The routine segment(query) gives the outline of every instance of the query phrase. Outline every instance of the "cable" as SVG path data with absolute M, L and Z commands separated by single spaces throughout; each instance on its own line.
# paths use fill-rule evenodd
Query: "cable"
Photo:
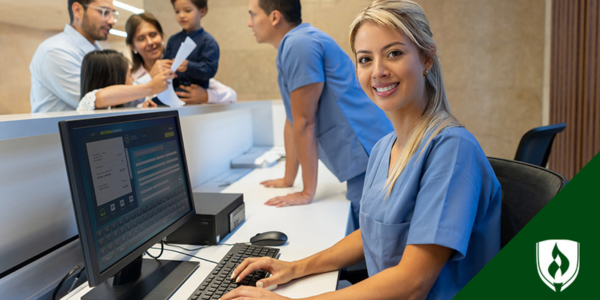
M 158 256 L 155 256 L 151 255 L 148 251 L 144 252 L 150 257 L 156 260 L 157 259 L 162 255 L 164 250 L 165 250 L 164 247 L 163 241 L 161 239 L 161 247 L 160 249 L 161 251 Z M 150 249 L 158 249 L 153 247 Z
M 168 249 L 164 249 L 164 251 L 169 251 L 180 254 L 192 257 L 212 263 L 217 264 L 219 263 L 214 261 L 213 261 L 196 256 L 182 252 L 176 250 Z M 158 250 L 158 248 L 155 248 L 153 247 L 149 249 L 153 249 Z
M 55 289 L 52 296 L 52 300 L 56 300 L 56 298 L 60 289 L 61 289 L 63 284 L 78 270 L 81 268 L 85 269 L 86 268 L 80 265 L 76 265 L 63 277 Z M 81 273 L 82 272 L 78 273 L 81 274 Z
M 170 244 L 166 242 L 164 244 L 168 246 L 175 247 L 183 250 L 193 252 L 191 251 L 196 251 L 210 247 L 218 246 L 222 245 L 229 246 L 234 246 L 234 244 L 227 244 L 209 245 L 200 247 L 193 249 L 188 249 L 178 245 Z
M 194 249 L 189 249 L 176 245 L 170 244 L 165 242 L 165 245 L 178 248 L 183 250 L 190 251 L 197 251 L 201 249 L 203 249 L 209 247 L 210 247 L 210 245 L 206 246 L 204 246 Z
M 212 263 L 217 264 L 219 263 L 214 261 L 213 261 L 196 256 L 178 251 L 164 248 L 164 244 L 165 245 L 178 248 L 187 251 L 197 251 L 208 247 L 217 246 L 215 245 L 211 245 L 203 246 L 198 248 L 192 249 L 185 248 L 181 246 L 170 244 L 161 240 L 161 247 L 160 249 L 161 251 L 159 255 L 155 257 L 153 256 L 147 251 L 145 253 L 149 256 L 155 259 L 159 258 L 162 255 L 163 251 L 169 251 L 188 256 L 192 257 Z M 230 246 L 234 246 L 234 244 L 219 244 L 221 245 Z M 158 248 L 151 247 L 150 249 L 158 250 Z
M 76 284 L 84 270 L 85 270 L 85 265 L 79 272 L 76 276 L 72 284 L 67 293 L 68 294 L 74 289 Z
M 203 246 L 198 248 L 192 249 L 188 249 L 178 245 L 168 244 L 170 243 L 165 242 L 165 245 L 178 248 L 187 251 L 197 251 L 205 248 L 217 246 L 223 245 L 228 246 L 234 246 L 234 244 L 225 244 L 211 245 Z

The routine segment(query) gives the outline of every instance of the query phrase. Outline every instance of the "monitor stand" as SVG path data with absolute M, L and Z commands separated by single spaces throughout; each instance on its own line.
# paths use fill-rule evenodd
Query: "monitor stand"
M 168 299 L 192 273 L 199 266 L 198 262 L 164 260 L 144 259 L 140 256 L 137 260 L 130 264 L 134 270 L 121 270 L 128 274 L 119 274 L 96 287 L 82 297 L 85 300 L 123 300 L 127 299 L 132 300 L 161 300 Z M 141 265 L 141 274 L 138 279 L 128 280 L 122 277 L 135 276 L 140 272 L 136 271 Z M 113 284 L 116 278 L 120 278 L 123 284 Z M 128 283 L 124 282 L 132 281 Z

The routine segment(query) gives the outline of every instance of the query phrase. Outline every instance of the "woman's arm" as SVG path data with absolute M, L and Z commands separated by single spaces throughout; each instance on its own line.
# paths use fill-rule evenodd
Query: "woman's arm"
M 296 263 L 298 274 L 295 278 L 298 278 L 313 274 L 317 274 L 337 270 L 354 265 L 364 260 L 364 253 L 360 228 L 358 229 L 331 247 L 316 254 L 301 260 Z
M 293 279 L 300 278 L 308 275 L 321 273 L 336 270 L 356 264 L 364 259 L 364 255 L 360 230 L 357 230 L 340 241 L 331 247 L 323 251 L 301 260 L 293 262 L 285 262 L 270 258 L 250 258 L 243 261 L 233 272 L 232 277 L 242 279 L 255 270 L 262 269 L 270 272 L 272 276 L 268 278 L 258 281 L 257 285 L 267 287 L 276 284 L 282 284 L 288 282 Z M 225 297 L 224 295 L 223 300 L 236 298 Z
M 237 101 L 237 93 L 230 87 L 212 78 L 209 81 L 209 87 L 207 91 L 208 93 L 208 103 L 222 103 L 226 102 L 228 103 L 232 103 Z
M 429 244 L 425 245 L 407 245 L 400 263 L 356 284 L 341 290 L 309 298 L 310 299 L 345 299 L 349 300 L 356 299 L 425 299 L 439 275 L 444 266 L 454 251 L 455 250 L 434 244 Z
M 170 70 L 164 70 L 153 77 L 149 83 L 140 85 L 115 85 L 107 87 L 97 92 L 95 106 L 97 108 L 104 108 L 110 106 L 114 106 L 159 93 L 165 90 L 170 83 L 167 81 L 173 78 L 173 72 Z
M 209 88 L 205 89 L 198 85 L 194 84 L 187 86 L 180 85 L 179 88 L 185 91 L 177 91 L 176 93 L 179 98 L 187 104 L 217 103 L 231 103 L 237 101 L 237 93 L 231 88 L 219 82 L 214 79 L 210 79 L 209 84 Z
M 398 265 L 387 269 L 365 280 L 344 289 L 308 298 L 306 299 L 340 299 L 344 300 L 361 299 L 425 299 L 447 261 L 455 250 L 438 245 L 428 244 L 426 245 L 407 245 L 403 257 Z M 287 299 L 265 289 L 245 286 L 236 289 L 222 297 L 223 300 L 242 299 Z M 322 252 L 308 258 L 304 263 L 310 263 L 310 270 L 323 269 L 320 265 L 327 256 Z M 339 256 L 344 256 L 346 253 L 335 253 Z M 337 245 L 325 251 L 330 250 L 337 246 Z M 331 266 L 327 261 L 326 265 Z M 331 252 L 327 254 L 335 254 Z
M 185 102 L 186 105 L 193 104 L 199 104 L 208 103 L 209 97 L 207 90 L 196 84 L 191 84 L 190 86 L 186 86 L 180 85 L 179 88 L 185 91 L 176 91 L 176 95 L 180 98 L 180 100 Z

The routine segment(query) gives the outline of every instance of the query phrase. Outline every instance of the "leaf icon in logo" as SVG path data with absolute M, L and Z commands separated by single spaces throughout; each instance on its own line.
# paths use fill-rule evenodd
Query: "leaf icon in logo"
M 569 266 L 569 261 L 565 255 L 558 249 L 557 245 L 556 243 L 552 251 L 552 256 L 554 260 L 550 265 L 548 269 L 549 272 L 551 276 L 553 276 L 555 280 L 559 280 L 556 278 L 559 268 L 561 272 L 561 275 L 564 275 L 567 270 L 568 270 Z M 557 256 L 560 260 L 560 265 L 556 262 Z

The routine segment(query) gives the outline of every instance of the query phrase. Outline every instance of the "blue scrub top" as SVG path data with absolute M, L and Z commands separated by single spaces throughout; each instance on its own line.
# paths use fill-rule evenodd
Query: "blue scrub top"
M 312 83 L 323 82 L 324 86 L 319 102 L 316 117 L 316 133 L 319 151 L 319 158 L 340 181 L 346 181 L 365 172 L 371 150 L 377 141 L 394 129 L 384 113 L 365 94 L 357 81 L 354 64 L 350 58 L 337 44 L 333 39 L 323 32 L 307 23 L 303 23 L 288 32 L 280 42 L 277 59 L 278 81 L 288 120 L 293 123 L 291 109 L 290 92 Z
M 420 148 L 407 164 L 394 186 L 390 196 L 386 199 L 387 188 L 385 184 L 389 168 L 390 152 L 396 138 L 395 132 L 386 136 L 374 146 L 367 170 L 360 210 L 360 224 L 367 268 L 370 276 L 400 263 L 406 244 L 435 244 L 454 249 L 454 253 L 444 267 L 426 299 L 452 299 L 500 249 L 501 187 L 482 149 L 472 134 L 462 127 L 456 127 L 443 130 L 433 138 L 417 160 L 428 138 L 424 138 Z

